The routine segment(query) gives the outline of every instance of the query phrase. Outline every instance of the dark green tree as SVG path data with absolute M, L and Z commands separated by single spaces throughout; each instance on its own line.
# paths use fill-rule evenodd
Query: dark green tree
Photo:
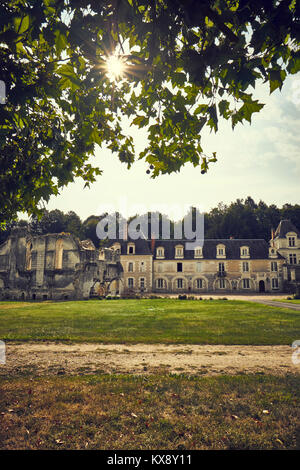
M 284 204 L 280 212 L 281 216 L 281 218 L 288 219 L 299 229 L 300 229 L 300 205 L 298 204 L 294 205 L 288 204 Z
M 82 227 L 82 238 L 84 239 L 88 239 L 92 240 L 97 249 L 99 246 L 99 240 L 96 233 L 96 227 L 98 223 L 101 219 L 102 217 L 91 215 L 93 216 L 90 216 L 83 222 Z
M 39 202 L 46 201 L 76 177 L 81 177 L 88 186 L 102 170 L 89 163 L 97 145 L 107 147 L 118 155 L 119 159 L 130 167 L 136 157 L 146 159 L 151 176 L 177 171 L 187 162 L 200 167 L 202 174 L 206 172 L 210 162 L 216 162 L 216 155 L 206 156 L 201 145 L 201 131 L 205 125 L 216 133 L 220 117 L 229 120 L 233 126 L 245 120 L 251 122 L 252 115 L 264 106 L 254 98 L 252 90 L 258 81 L 268 83 L 270 92 L 282 87 L 287 74 L 295 74 L 300 69 L 300 51 L 299 2 L 291 0 L 94 0 L 0 0 L 0 79 L 6 84 L 6 105 L 0 104 L 0 163 L 1 223 L 10 220 L 20 210 L 38 214 Z M 148 140 L 146 147 L 139 155 L 135 155 L 133 139 L 123 131 L 124 115 L 134 126 L 147 128 Z M 121 56 L 126 72 L 119 80 L 110 80 L 107 75 L 107 60 L 113 54 Z
M 64 219 L 65 231 L 71 233 L 81 239 L 83 235 L 83 229 L 81 220 L 79 216 L 73 211 L 69 211 L 66 215 L 65 213 Z
M 61 211 L 57 209 L 50 211 L 45 210 L 41 218 L 34 216 L 31 219 L 30 225 L 30 229 L 32 233 L 41 234 L 66 232 L 65 214 Z

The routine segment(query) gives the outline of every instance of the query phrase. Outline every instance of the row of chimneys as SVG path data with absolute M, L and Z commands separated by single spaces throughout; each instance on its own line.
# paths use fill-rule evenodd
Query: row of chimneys
M 127 222 L 125 222 L 124 227 L 123 239 L 126 240 L 128 240 L 128 226 Z M 155 245 L 155 238 L 153 234 L 151 236 L 151 252 L 154 253 Z M 271 230 L 271 237 L 272 243 L 274 240 L 275 232 L 273 228 Z M 230 236 L 229 238 L 230 240 L 234 239 L 234 236 Z

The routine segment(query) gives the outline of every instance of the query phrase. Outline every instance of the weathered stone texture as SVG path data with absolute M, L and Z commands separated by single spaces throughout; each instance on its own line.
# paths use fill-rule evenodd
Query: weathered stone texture
M 13 232 L 6 242 L 0 246 L 0 299 L 45 299 L 63 300 L 72 299 L 87 299 L 92 296 L 108 293 L 113 282 L 114 287 L 114 294 L 118 294 L 119 282 L 124 275 L 118 254 L 106 248 L 105 252 L 97 250 L 90 240 L 81 241 L 72 235 L 64 233 L 41 235 L 32 235 L 21 228 Z

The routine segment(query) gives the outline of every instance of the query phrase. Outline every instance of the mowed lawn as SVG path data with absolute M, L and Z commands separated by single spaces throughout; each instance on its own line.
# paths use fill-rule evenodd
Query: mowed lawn
M 154 375 L 147 378 L 128 375 L 109 375 L 66 377 L 45 376 L 39 377 L 0 378 L 0 411 L 1 415 L 0 438 L 0 449 L 12 450 L 19 449 L 110 449 L 167 449 L 171 450 L 216 449 L 220 450 L 237 449 L 300 449 L 299 411 L 300 399 L 300 376 L 295 374 L 282 377 L 258 375 L 205 377 L 189 376 Z
M 0 302 L 0 339 L 6 341 L 47 341 L 126 343 L 206 344 L 257 345 L 289 345 L 296 339 L 300 339 L 300 312 L 286 308 L 274 307 L 243 301 L 156 299 L 128 300 L 101 300 L 58 302 Z

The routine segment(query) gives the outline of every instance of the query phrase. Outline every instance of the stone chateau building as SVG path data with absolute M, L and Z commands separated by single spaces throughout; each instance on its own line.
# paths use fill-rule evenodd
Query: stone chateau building
M 151 293 L 164 294 L 202 294 L 213 293 L 221 295 L 227 293 L 257 293 L 296 292 L 300 285 L 300 234 L 296 227 L 288 220 L 282 220 L 268 244 L 264 239 L 206 239 L 203 246 L 187 251 L 183 240 L 148 240 L 144 239 L 132 240 L 119 240 L 111 241 L 109 246 L 120 255 L 120 260 L 124 271 L 124 275 L 121 285 L 121 292 L 125 294 L 147 294 Z
M 0 300 L 10 299 L 29 300 L 48 300 L 87 299 L 94 296 L 105 295 L 111 288 L 115 291 L 119 290 L 119 283 L 123 273 L 119 254 L 110 249 L 96 250 L 94 244 L 89 240 L 82 241 L 68 233 L 40 235 L 30 235 L 25 229 L 15 229 L 9 237 L 0 247 Z
M 264 240 L 242 239 L 206 239 L 202 248 L 197 246 L 194 250 L 186 250 L 184 240 L 120 240 L 110 241 L 109 248 L 97 250 L 90 240 L 82 241 L 67 233 L 40 235 L 31 235 L 23 229 L 16 229 L 0 247 L 0 300 L 10 299 L 31 300 L 52 300 L 86 299 L 102 295 L 169 294 L 197 294 L 256 293 L 299 292 L 300 284 L 300 231 L 288 220 L 282 220 L 268 243 Z

